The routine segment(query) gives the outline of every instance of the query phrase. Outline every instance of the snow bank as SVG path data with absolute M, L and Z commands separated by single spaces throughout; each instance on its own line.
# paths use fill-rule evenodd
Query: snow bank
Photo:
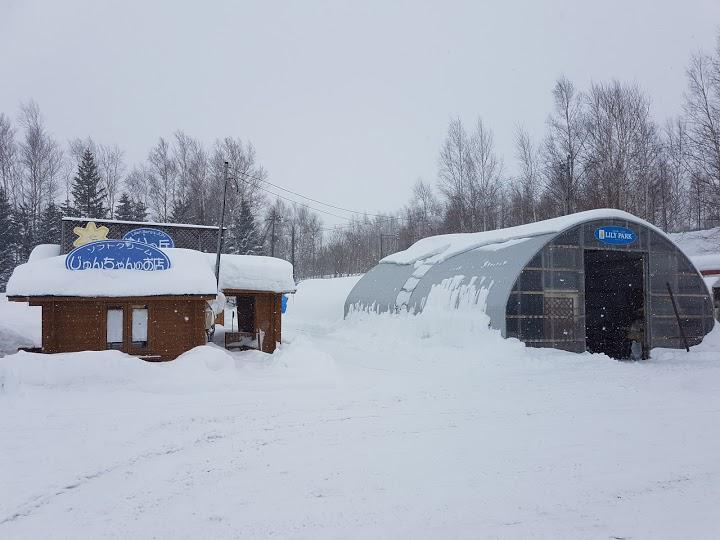
M 0 359 L 0 389 L 6 393 L 15 393 L 26 389 L 37 388 L 48 390 L 110 390 L 133 389 L 157 393 L 199 391 L 227 385 L 227 371 L 234 370 L 234 360 L 225 350 L 214 347 L 204 346 L 188 351 L 173 362 L 151 363 L 118 351 L 87 351 L 71 353 L 44 354 L 20 352 Z
M 296 288 L 293 276 L 293 268 L 290 262 L 275 257 L 229 254 L 221 254 L 220 289 L 235 289 L 281 293 L 294 292 Z M 216 259 L 216 254 L 204 254 L 214 271 Z
M 302 281 L 298 284 L 296 293 L 288 299 L 287 311 L 284 317 L 291 323 L 295 321 L 310 322 L 314 324 L 325 324 L 337 322 L 343 319 L 345 300 L 350 291 L 363 275 L 325 279 L 310 279 Z
M 9 302 L 5 294 L 0 294 L 0 356 L 17 352 L 19 347 L 39 347 L 41 343 L 41 307 L 30 307 L 27 303 Z
M 3 392 L 12 393 L 24 387 L 38 387 L 67 389 L 72 388 L 85 389 L 98 386 L 109 387 L 125 386 L 130 382 L 144 378 L 149 374 L 148 363 L 117 351 L 85 351 L 73 353 L 46 354 L 19 352 L 0 359 L 0 388 Z
M 414 314 L 403 311 L 397 314 L 389 313 L 378 314 L 371 309 L 350 309 L 343 330 L 354 327 L 353 331 L 366 332 L 378 338 L 383 335 L 394 336 L 388 340 L 392 344 L 390 348 L 414 355 L 419 355 L 412 349 L 424 349 L 428 347 L 435 349 L 465 349 L 473 356 L 497 356 L 507 358 L 507 354 L 521 355 L 526 345 L 515 339 L 506 339 L 501 336 L 500 332 L 489 328 L 490 319 L 485 311 L 488 288 L 474 279 L 468 284 L 458 287 L 456 282 L 462 280 L 464 276 L 458 276 L 433 286 L 426 301 L 426 305 L 433 307 Z
M 163 250 L 170 258 L 171 268 L 160 271 L 117 270 L 90 269 L 79 271 L 70 271 L 65 266 L 65 256 L 57 256 L 27 262 L 15 268 L 7 285 L 7 295 L 12 296 L 91 296 L 108 297 L 192 294 L 199 295 L 215 295 L 217 290 L 213 272 L 204 254 L 193 250 L 175 248 Z
M 19 348 L 37 347 L 36 342 L 25 334 L 16 331 L 0 322 L 0 357 L 17 352 Z
M 664 232 L 653 225 L 633 215 L 623 211 L 612 209 L 597 209 L 537 222 L 508 228 L 476 233 L 450 234 L 425 238 L 420 240 L 405 250 L 385 257 L 379 263 L 407 265 L 422 260 L 428 263 L 436 263 L 441 262 L 453 256 L 473 249 L 490 246 L 494 244 L 512 243 L 536 236 L 560 232 L 571 227 L 587 221 L 603 219 L 614 219 L 626 220 L 638 223 L 651 229 L 666 237 Z
M 148 362 L 118 351 L 87 351 L 71 353 L 46 354 L 19 352 L 0 358 L 0 394 L 14 394 L 34 390 L 57 392 L 137 391 L 155 394 L 189 394 L 218 391 L 261 390 L 289 384 L 318 386 L 335 383 L 336 375 L 333 358 L 318 349 L 311 340 L 299 338 L 292 343 L 283 344 L 273 356 L 257 351 L 231 352 L 215 345 L 205 345 L 194 348 L 170 362 Z

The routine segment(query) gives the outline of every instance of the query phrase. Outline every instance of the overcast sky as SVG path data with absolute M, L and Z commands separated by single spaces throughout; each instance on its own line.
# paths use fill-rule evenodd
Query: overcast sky
M 417 178 L 435 182 L 438 151 L 451 117 L 459 117 L 471 125 L 480 114 L 492 129 L 509 173 L 513 171 L 513 132 L 520 122 L 538 139 L 551 106 L 551 88 L 562 73 L 583 89 L 592 81 L 620 80 L 638 83 L 652 98 L 654 115 L 659 121 L 679 113 L 685 84 L 684 71 L 692 52 L 713 47 L 720 24 L 720 0 L 464 2 L 309 2 L 61 1 L 0 0 L 0 111 L 16 118 L 20 101 L 37 100 L 50 131 L 63 142 L 77 136 L 122 146 L 129 162 L 142 161 L 159 136 L 169 137 L 178 128 L 208 143 L 226 134 L 253 142 L 271 181 L 318 199 L 365 211 L 394 210 L 405 202 Z

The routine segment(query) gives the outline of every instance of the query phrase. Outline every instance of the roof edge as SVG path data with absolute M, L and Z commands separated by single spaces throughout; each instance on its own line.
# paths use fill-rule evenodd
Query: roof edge
M 378 264 L 412 265 L 438 256 L 438 260 L 428 264 L 435 264 L 475 249 L 500 244 L 514 240 L 528 239 L 546 235 L 553 235 L 557 236 L 577 226 L 601 219 L 620 219 L 646 227 L 661 235 L 675 246 L 681 249 L 662 229 L 634 215 L 624 211 L 615 209 L 597 209 L 567 215 L 508 228 L 472 233 L 454 233 L 446 235 L 438 235 L 421 239 L 406 250 L 390 255 L 380 260 Z M 443 251 L 437 250 L 402 262 L 398 261 L 396 256 L 409 250 L 420 242 L 434 238 L 451 237 L 468 237 L 487 234 L 490 240 L 484 242 L 480 239 L 475 243 L 453 250 L 446 257 L 441 257 L 443 252 L 448 250 L 451 246 L 447 246 Z M 552 222 L 558 223 L 558 227 L 541 228 L 542 223 L 548 224 Z M 509 234 L 494 236 L 490 233 L 500 233 L 507 230 Z M 578 220 L 571 220 L 572 216 L 578 216 Z M 606 216 L 602 217 L 601 212 L 608 212 Z M 561 227 L 559 223 L 569 222 Z

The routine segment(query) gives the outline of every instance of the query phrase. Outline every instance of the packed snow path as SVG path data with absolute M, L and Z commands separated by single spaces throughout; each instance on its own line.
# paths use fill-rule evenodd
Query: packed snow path
M 658 350 L 648 362 L 624 363 L 598 356 L 529 349 L 485 330 L 481 322 L 461 314 L 430 318 L 357 316 L 342 322 L 342 303 L 353 279 L 303 283 L 283 322 L 286 342 L 273 357 L 257 353 L 227 353 L 214 347 L 199 348 L 173 363 L 154 365 L 130 361 L 118 352 L 83 353 L 58 357 L 19 354 L 0 359 L 0 483 L 0 538 L 53 537 L 441 538 L 715 538 L 720 526 L 720 432 L 720 340 L 715 333 L 691 354 Z

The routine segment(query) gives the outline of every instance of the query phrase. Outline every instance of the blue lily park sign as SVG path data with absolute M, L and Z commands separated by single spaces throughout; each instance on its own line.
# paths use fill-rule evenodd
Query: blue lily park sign
M 636 233 L 629 228 L 618 226 L 604 226 L 596 229 L 594 235 L 597 240 L 606 244 L 613 245 L 628 245 L 633 243 L 636 241 L 637 237 Z
M 100 240 L 83 245 L 74 249 L 66 256 L 65 265 L 67 269 L 75 271 L 92 269 L 115 270 L 130 270 L 153 271 L 166 270 L 170 268 L 171 264 L 167 255 L 155 246 L 129 240 Z
M 123 237 L 124 240 L 129 240 L 139 242 L 157 247 L 158 248 L 174 248 L 174 242 L 171 236 L 162 230 L 153 228 L 138 228 L 127 232 Z

